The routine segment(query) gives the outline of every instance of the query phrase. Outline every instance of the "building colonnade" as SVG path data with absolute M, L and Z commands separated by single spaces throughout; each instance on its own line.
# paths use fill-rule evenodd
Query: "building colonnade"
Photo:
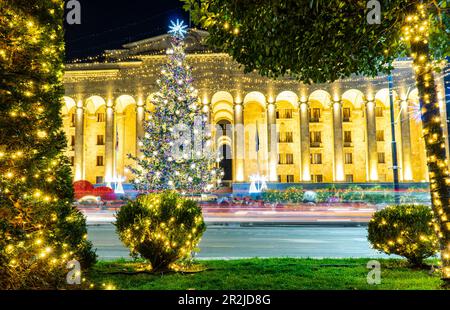
M 307 95 L 284 91 L 274 96 L 257 92 L 250 92 L 241 96 L 222 91 L 202 97 L 203 111 L 207 113 L 212 126 L 222 122 L 230 125 L 232 133 L 229 139 L 220 139 L 222 135 L 214 128 L 213 133 L 216 149 L 226 143 L 232 154 L 232 182 L 248 182 L 251 175 L 260 172 L 272 182 L 388 182 L 392 179 L 391 145 L 388 89 L 383 89 L 374 94 L 366 94 L 353 88 L 339 95 L 332 95 L 324 90 L 317 90 Z M 85 179 L 94 183 L 108 183 L 119 177 L 132 178 L 126 167 L 133 164 L 126 154 L 139 155 L 139 138 L 144 136 L 145 111 L 150 109 L 150 100 L 139 96 L 123 95 L 113 98 L 94 95 L 86 98 L 65 96 L 63 108 L 64 127 L 69 141 L 68 155 L 72 161 L 75 181 Z M 417 103 L 417 89 L 404 96 L 395 95 L 396 130 L 401 181 L 426 181 L 426 159 L 420 123 L 414 120 Z

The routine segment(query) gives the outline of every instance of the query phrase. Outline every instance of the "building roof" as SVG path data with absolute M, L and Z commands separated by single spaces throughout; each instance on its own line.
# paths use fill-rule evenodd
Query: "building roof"
M 170 46 L 170 41 L 171 35 L 167 34 L 163 34 L 158 36 L 126 44 L 122 46 L 122 49 L 110 50 L 105 50 L 105 56 L 108 61 L 126 59 L 132 57 L 150 55 L 163 55 Z M 195 29 L 190 29 L 187 36 L 184 40 L 186 53 L 206 53 L 210 51 L 205 42 L 205 40 L 208 35 L 206 31 Z

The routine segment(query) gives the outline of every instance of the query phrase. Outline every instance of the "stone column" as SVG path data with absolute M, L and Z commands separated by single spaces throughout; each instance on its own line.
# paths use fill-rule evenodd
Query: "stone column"
M 81 100 L 77 105 L 75 119 L 75 144 L 74 148 L 75 152 L 74 157 L 74 168 L 75 172 L 74 181 L 84 180 L 85 174 L 84 151 L 84 112 L 83 103 Z
M 236 103 L 234 106 L 234 152 L 235 174 L 235 178 L 236 182 L 244 182 L 244 159 L 245 139 L 244 130 L 243 109 L 243 105 L 240 103 Z
M 366 107 L 366 127 L 367 149 L 367 169 L 368 181 L 378 181 L 378 155 L 377 151 L 376 130 L 376 120 L 375 101 L 367 101 L 365 105 Z
M 141 139 L 143 139 L 145 135 L 144 125 L 145 119 L 145 109 L 142 102 L 140 102 L 136 107 L 136 157 L 140 157 L 141 155 L 141 147 L 140 143 Z
M 334 149 L 334 181 L 345 181 L 344 173 L 344 169 L 343 146 L 343 136 L 342 113 L 342 106 L 341 102 L 333 102 L 333 127 Z
M 301 157 L 302 181 L 306 182 L 311 181 L 310 166 L 310 142 L 309 119 L 309 106 L 307 102 L 301 102 L 300 105 L 300 123 Z
M 108 102 L 106 109 L 106 114 L 105 137 L 105 182 L 108 183 L 112 182 L 114 177 L 114 108 L 112 107 L 112 103 Z
M 277 139 L 276 116 L 276 105 L 273 103 L 268 103 L 267 108 L 267 120 L 268 142 L 268 153 L 269 175 L 269 181 L 274 182 L 278 181 L 277 170 L 278 154 L 277 147 L 278 143 Z
M 411 181 L 412 179 L 411 155 L 412 151 L 411 146 L 411 142 L 410 121 L 408 107 L 408 100 L 402 100 L 400 104 L 401 104 L 401 113 L 400 117 L 401 119 L 400 124 L 401 134 L 402 156 L 402 167 L 403 181 Z
M 203 105 L 202 110 L 205 115 L 206 115 L 208 124 L 211 125 L 212 123 L 212 119 L 211 119 L 212 117 L 210 105 L 207 103 L 203 103 Z

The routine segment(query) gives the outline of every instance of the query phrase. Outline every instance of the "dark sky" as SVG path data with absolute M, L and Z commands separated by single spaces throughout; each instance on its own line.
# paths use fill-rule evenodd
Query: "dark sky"
M 66 60 L 72 60 L 78 58 L 83 58 L 100 54 L 106 49 L 120 48 L 122 44 L 135 41 L 154 36 L 167 32 L 168 24 L 171 19 L 182 18 L 188 23 L 188 15 L 182 8 L 183 3 L 178 0 L 78 0 L 81 5 L 81 25 L 66 25 Z

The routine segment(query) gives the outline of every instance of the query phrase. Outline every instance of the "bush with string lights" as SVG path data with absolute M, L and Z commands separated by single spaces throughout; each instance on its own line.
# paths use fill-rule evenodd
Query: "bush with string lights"
M 395 205 L 386 208 L 375 213 L 368 226 L 368 239 L 374 248 L 389 255 L 394 254 L 405 257 L 412 266 L 416 267 L 420 267 L 424 265 L 423 260 L 434 255 L 439 251 L 439 241 L 434 231 L 435 222 L 431 208 L 425 205 Z
M 0 32 L 2 36 L 0 43 L 0 69 L 2 73 L 0 94 L 0 289 L 44 289 L 59 288 L 66 285 L 67 263 L 75 258 L 84 267 L 88 267 L 95 261 L 96 257 L 87 239 L 85 217 L 73 207 L 73 190 L 69 160 L 61 154 L 66 146 L 66 138 L 61 129 L 62 122 L 60 114 L 63 91 L 62 87 L 64 46 L 63 20 L 64 0 L 4 0 L 0 8 Z
M 174 191 L 159 193 L 153 193 L 141 196 L 136 201 L 131 201 L 120 209 L 116 216 L 116 228 L 121 240 L 130 250 L 133 257 L 141 256 L 150 263 L 153 271 L 166 270 L 175 267 L 173 263 L 185 259 L 189 259 L 192 253 L 196 248 L 206 228 L 200 207 L 195 201 L 184 198 Z

